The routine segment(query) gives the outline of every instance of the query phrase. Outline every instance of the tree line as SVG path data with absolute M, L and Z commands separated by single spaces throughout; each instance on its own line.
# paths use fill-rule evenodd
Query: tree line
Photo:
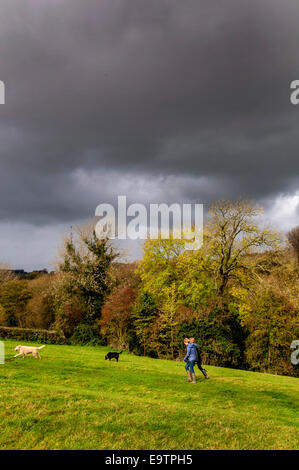
M 103 344 L 156 358 L 182 359 L 184 352 L 183 337 L 194 336 L 201 349 L 203 361 L 209 364 L 298 376 L 298 368 L 290 362 L 291 342 L 299 337 L 299 227 L 294 228 L 285 237 L 269 228 L 262 227 L 262 210 L 251 202 L 242 200 L 237 202 L 219 201 L 211 205 L 204 228 L 202 248 L 194 251 L 184 249 L 186 240 L 166 239 L 145 240 L 142 260 L 132 263 L 123 263 L 117 250 L 110 240 L 97 238 L 93 226 L 79 228 L 66 237 L 63 243 L 56 271 L 49 274 L 41 274 L 32 279 L 20 280 L 3 265 L 0 271 L 0 325 L 50 329 L 62 334 L 68 342 L 78 344 Z

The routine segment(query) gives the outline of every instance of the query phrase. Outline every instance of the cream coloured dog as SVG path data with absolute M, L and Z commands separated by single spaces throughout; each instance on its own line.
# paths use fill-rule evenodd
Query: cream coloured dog
M 18 345 L 14 350 L 20 352 L 13 357 L 16 357 L 21 356 L 25 357 L 27 354 L 31 354 L 35 357 L 41 359 L 41 357 L 39 354 L 38 350 L 39 350 L 45 347 L 45 345 L 43 345 L 39 347 L 35 347 Z

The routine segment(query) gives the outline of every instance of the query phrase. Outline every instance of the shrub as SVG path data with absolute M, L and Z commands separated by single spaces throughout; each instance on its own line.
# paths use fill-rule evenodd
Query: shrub
M 0 339 L 12 339 L 28 341 L 32 341 L 39 342 L 47 344 L 65 344 L 65 337 L 61 335 L 56 331 L 36 329 L 32 329 L 13 327 L 8 327 L 0 326 Z
M 70 340 L 71 344 L 90 345 L 96 345 L 101 344 L 99 332 L 99 327 L 96 325 L 92 325 L 88 324 L 80 323 L 75 329 L 74 333 Z

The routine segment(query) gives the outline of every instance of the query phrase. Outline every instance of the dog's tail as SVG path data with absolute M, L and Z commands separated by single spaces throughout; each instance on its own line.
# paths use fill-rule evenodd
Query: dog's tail
M 37 348 L 38 349 L 42 349 L 47 345 L 43 345 Z
M 120 354 L 124 351 L 120 351 L 119 354 Z

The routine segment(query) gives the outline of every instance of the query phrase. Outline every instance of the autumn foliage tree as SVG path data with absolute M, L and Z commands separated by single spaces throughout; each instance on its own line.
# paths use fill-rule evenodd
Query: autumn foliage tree
M 299 225 L 288 232 L 287 237 L 289 242 L 293 249 L 299 264 Z
M 4 285 L 5 283 L 9 281 L 16 280 L 16 277 L 13 271 L 11 270 L 9 265 L 5 263 L 0 263 L 0 287 Z
M 219 201 L 213 204 L 209 211 L 209 218 L 205 232 L 205 241 L 207 249 L 212 256 L 215 272 L 215 276 L 218 283 L 218 292 L 221 297 L 223 295 L 231 279 L 233 279 L 241 281 L 243 276 L 249 273 L 250 266 L 246 262 L 246 256 L 258 250 L 277 247 L 279 242 L 279 237 L 277 233 L 268 229 L 262 228 L 256 220 L 262 215 L 262 209 L 250 201 L 245 200 L 241 200 L 236 202 L 226 201 Z
M 248 330 L 249 334 L 246 341 L 246 358 L 249 365 L 255 370 L 261 370 L 267 372 L 275 371 L 277 373 L 287 373 L 294 376 L 296 372 L 290 360 L 290 346 L 293 340 L 298 337 L 299 331 L 299 318 L 298 314 L 299 310 L 298 297 L 296 300 L 288 288 L 284 289 L 276 280 L 269 279 L 256 286 L 255 293 L 250 296 L 247 300 L 248 304 L 248 309 L 242 314 L 242 324 Z M 298 282 L 294 287 L 299 295 Z
M 133 329 L 134 320 L 133 311 L 135 301 L 137 294 L 136 290 L 129 287 L 124 287 L 113 293 L 113 295 L 107 299 L 102 309 L 102 314 L 100 322 L 101 332 L 109 344 L 122 349 L 128 349 L 130 342 Z
M 2 287 L 0 291 L 0 303 L 2 307 L 2 313 L 3 319 L 2 324 L 6 326 L 15 326 L 26 327 L 26 317 L 25 312 L 27 304 L 32 295 L 28 287 L 28 281 L 21 281 L 15 280 L 6 282 Z
M 27 303 L 24 313 L 23 323 L 26 328 L 32 328 L 47 329 L 51 327 L 55 320 L 55 308 L 53 294 L 52 284 L 54 276 L 52 275 L 42 275 L 33 279 L 28 282 L 28 288 L 30 292 L 30 298 Z

